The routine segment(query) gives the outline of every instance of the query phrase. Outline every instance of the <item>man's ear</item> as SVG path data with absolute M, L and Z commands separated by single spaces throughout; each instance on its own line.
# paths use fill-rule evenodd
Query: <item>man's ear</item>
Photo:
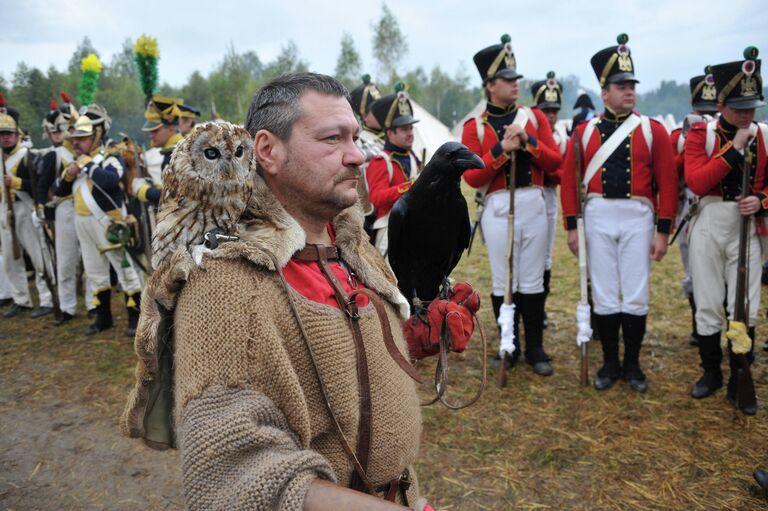
M 275 175 L 277 171 L 278 162 L 284 161 L 285 151 L 285 144 L 276 135 L 264 129 L 257 132 L 254 138 L 254 156 L 257 161 L 264 172 L 270 175 Z

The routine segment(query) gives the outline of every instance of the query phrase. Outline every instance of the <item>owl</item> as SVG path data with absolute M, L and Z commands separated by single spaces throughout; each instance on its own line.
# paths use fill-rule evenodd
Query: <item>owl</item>
M 209 122 L 198 126 L 180 142 L 174 151 L 170 163 L 163 173 L 163 191 L 159 205 L 157 222 L 152 241 L 152 266 L 158 270 L 178 248 L 202 244 L 205 233 L 215 228 L 232 235 L 236 234 L 238 222 L 246 207 L 252 193 L 254 164 L 251 137 L 245 129 L 227 122 Z

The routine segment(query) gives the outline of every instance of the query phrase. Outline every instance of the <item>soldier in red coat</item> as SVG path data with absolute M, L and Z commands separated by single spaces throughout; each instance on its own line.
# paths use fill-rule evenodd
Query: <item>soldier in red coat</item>
M 753 122 L 756 107 L 765 106 L 757 49 L 752 47 L 745 49 L 745 60 L 712 66 L 720 115 L 718 120 L 692 125 L 685 143 L 685 179 L 691 191 L 700 197 L 698 211 L 689 229 L 690 257 L 694 296 L 697 304 L 696 320 L 699 337 L 699 352 L 704 373 L 694 386 L 691 393 L 694 398 L 707 397 L 721 387 L 722 383 L 720 335 L 723 325 L 723 302 L 727 300 L 728 317 L 732 321 L 734 310 L 740 225 L 742 216 L 751 216 L 768 210 L 768 184 L 766 178 L 768 171 L 768 127 Z M 749 336 L 754 342 L 754 329 L 760 300 L 761 252 L 757 225 L 762 225 L 762 218 L 750 226 L 748 273 L 748 314 Z M 728 397 L 735 400 L 737 359 L 729 349 L 731 370 L 728 385 Z M 745 168 L 750 174 L 750 190 L 742 191 L 742 173 Z M 757 406 L 741 409 L 745 414 L 755 415 Z M 751 349 L 747 356 L 752 361 Z
M 562 123 L 558 125 L 558 118 L 561 107 L 563 88 L 561 83 L 555 79 L 555 73 L 551 70 L 547 75 L 547 79 L 535 82 L 531 87 L 531 93 L 536 108 L 542 111 L 551 128 L 554 141 L 561 156 L 565 154 L 568 140 L 566 128 Z M 557 173 L 544 174 L 544 185 L 543 190 L 546 207 L 547 219 L 547 250 L 545 264 L 544 280 L 545 296 L 549 296 L 551 279 L 552 259 L 556 229 L 556 221 L 558 205 L 557 188 L 560 183 L 559 169 Z M 548 325 L 546 309 L 544 315 L 544 328 Z
M 561 199 L 570 250 L 578 254 L 576 219 L 580 211 L 577 186 L 585 186 L 584 222 L 596 325 L 603 348 L 604 363 L 593 383 L 597 390 L 608 389 L 623 375 L 634 391 L 643 392 L 647 389 L 647 381 L 639 360 L 649 306 L 648 285 L 651 259 L 658 261 L 664 258 L 677 207 L 677 178 L 669 136 L 661 124 L 633 111 L 636 103 L 634 68 L 625 33 L 618 37 L 619 45 L 603 49 L 592 57 L 591 63 L 602 89 L 601 96 L 606 109 L 603 113 L 577 127 L 569 143 L 561 179 Z M 619 330 L 624 338 L 624 364 L 619 361 Z M 576 170 L 575 149 L 580 151 L 581 168 Z
M 396 92 L 376 100 L 371 106 L 371 111 L 385 134 L 385 143 L 382 151 L 372 158 L 366 170 L 369 200 L 374 206 L 376 219 L 373 225 L 375 233 L 375 246 L 386 257 L 388 245 L 387 233 L 389 213 L 396 201 L 409 189 L 421 168 L 422 163 L 412 150 L 414 139 L 413 124 L 419 121 L 413 117 L 413 110 L 403 82 L 398 82 L 395 86 Z
M 687 234 L 690 205 L 696 200 L 695 196 L 685 184 L 684 171 L 684 147 L 687 134 L 691 126 L 699 122 L 709 122 L 717 112 L 716 91 L 713 77 L 711 73 L 711 67 L 707 66 L 705 70 L 706 74 L 693 77 L 690 82 L 692 113 L 686 116 L 682 127 L 673 130 L 670 135 L 679 182 L 679 204 L 676 222 L 678 229 L 684 229 L 678 240 L 681 258 L 684 269 L 684 277 L 682 284 L 683 291 L 688 299 L 692 314 L 692 331 L 689 337 L 689 343 L 694 346 L 698 345 L 698 333 L 696 329 L 696 305 L 693 293 L 693 282 L 690 274 L 689 253 Z
M 487 168 L 465 170 L 463 177 L 469 185 L 480 190 L 485 196 L 485 205 L 481 220 L 481 227 L 489 256 L 493 287 L 491 298 L 497 320 L 504 298 L 508 269 L 506 249 L 508 229 L 509 187 L 514 186 L 515 202 L 513 282 L 512 289 L 515 308 L 515 350 L 508 364 L 514 363 L 520 355 L 517 327 L 522 316 L 525 333 L 525 358 L 536 374 L 547 376 L 553 373 L 550 358 L 543 348 L 543 322 L 545 297 L 544 274 L 548 243 L 546 206 L 543 191 L 545 174 L 554 175 L 563 161 L 552 137 L 552 128 L 541 110 L 516 105 L 519 96 L 518 79 L 523 77 L 518 73 L 509 35 L 505 34 L 499 43 L 475 53 L 474 60 L 481 77 L 488 102 L 485 110 L 478 118 L 469 120 L 463 127 L 462 143 L 482 158 Z M 510 156 L 513 152 L 517 155 L 513 184 L 511 178 Z

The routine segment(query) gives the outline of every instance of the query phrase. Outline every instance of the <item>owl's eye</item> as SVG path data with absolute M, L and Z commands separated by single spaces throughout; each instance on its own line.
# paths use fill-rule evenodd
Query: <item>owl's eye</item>
M 218 149 L 214 148 L 208 148 L 204 150 L 204 154 L 207 159 L 212 160 L 216 159 L 220 156 L 220 152 Z
M 235 157 L 239 158 L 243 156 L 244 151 L 243 146 L 238 146 L 238 147 L 235 152 Z

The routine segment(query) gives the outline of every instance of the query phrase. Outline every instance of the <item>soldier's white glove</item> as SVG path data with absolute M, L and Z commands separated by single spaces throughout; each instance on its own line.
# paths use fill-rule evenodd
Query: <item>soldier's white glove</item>
M 31 220 L 33 225 L 35 229 L 39 229 L 42 225 L 42 221 L 38 215 L 34 210 L 31 214 Z
M 133 196 L 138 196 L 139 191 L 143 186 L 148 184 L 145 178 L 134 178 L 132 182 L 131 191 Z

